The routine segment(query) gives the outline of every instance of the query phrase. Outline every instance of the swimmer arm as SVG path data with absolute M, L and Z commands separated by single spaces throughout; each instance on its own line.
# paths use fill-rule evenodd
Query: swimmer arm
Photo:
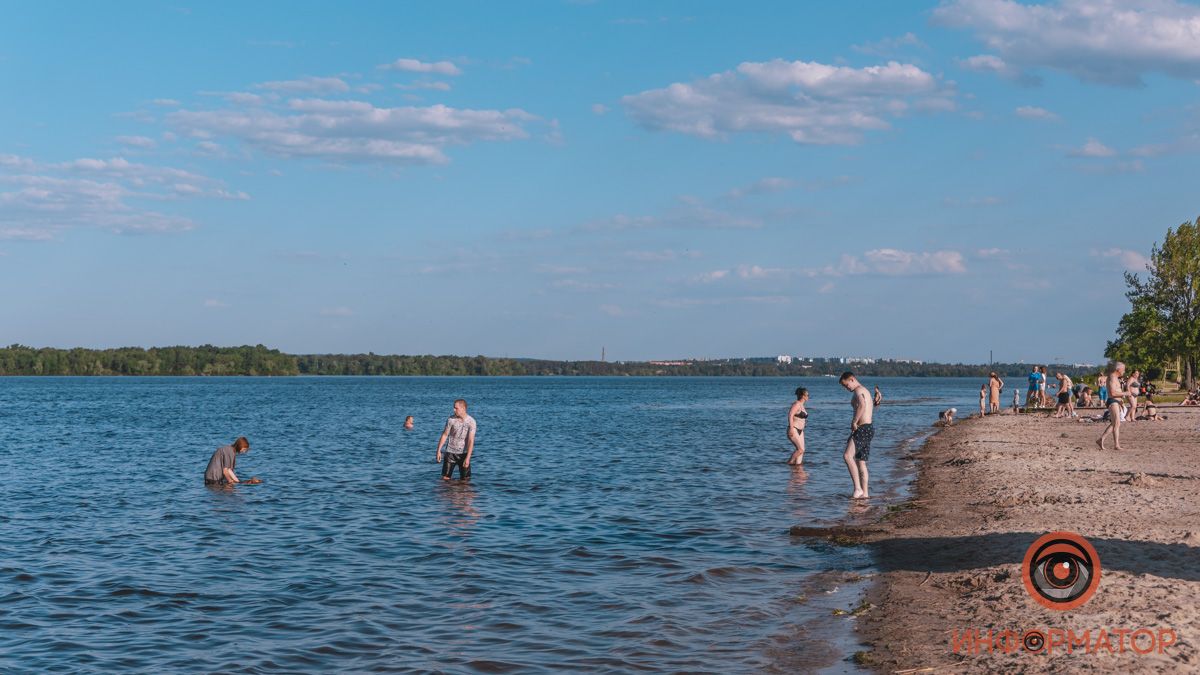
M 232 483 L 236 483 L 240 482 L 233 470 L 229 468 L 223 468 L 223 474 L 226 479 L 227 480 Z
M 858 399 L 858 404 L 855 408 L 855 413 L 852 422 L 852 430 L 856 430 L 860 426 L 861 420 L 865 412 L 865 405 L 868 401 L 865 392 L 860 390 L 855 394 Z

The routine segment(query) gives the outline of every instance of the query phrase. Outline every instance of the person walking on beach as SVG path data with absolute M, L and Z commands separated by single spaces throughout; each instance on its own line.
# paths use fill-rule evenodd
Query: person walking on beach
M 449 417 L 438 442 L 435 461 L 442 463 L 442 480 L 450 480 L 456 465 L 459 470 L 460 479 L 469 479 L 471 474 L 471 462 L 477 427 L 475 419 L 467 414 L 467 403 L 463 398 L 454 401 L 453 414 Z M 446 449 L 445 459 L 442 452 L 444 445 Z
M 1065 373 L 1058 372 L 1055 376 L 1057 380 L 1056 386 L 1058 390 L 1056 411 L 1053 418 L 1061 418 L 1067 416 L 1071 413 L 1070 407 L 1072 392 L 1072 381 Z
M 1108 394 L 1107 403 L 1109 422 L 1096 442 L 1101 450 L 1106 450 L 1103 440 L 1111 429 L 1116 450 L 1124 450 L 1120 445 L 1119 432 L 1122 414 L 1122 402 L 1127 396 L 1122 387 L 1121 379 L 1125 371 L 1125 364 L 1121 362 L 1113 362 L 1106 369 L 1106 385 Z
M 1003 380 L 999 377 L 997 373 L 993 371 L 989 376 L 989 380 L 990 396 L 989 400 L 991 413 L 995 414 L 1000 412 L 1000 397 L 1004 384 Z
M 809 398 L 808 389 L 801 387 L 795 390 L 796 401 L 791 405 L 788 414 L 788 428 L 787 437 L 795 448 L 787 463 L 793 466 L 798 466 L 802 464 L 805 449 L 804 430 L 807 423 L 808 413 L 806 409 L 806 403 Z
M 852 372 L 846 370 L 838 380 L 842 386 L 852 393 L 851 405 L 854 411 L 851 427 L 851 433 L 848 439 L 844 456 L 852 481 L 854 490 L 852 497 L 856 499 L 869 497 L 869 490 L 868 486 L 869 476 L 867 463 L 869 459 L 870 447 L 874 436 L 873 417 L 874 404 L 868 389 L 860 383 Z
M 241 482 L 234 472 L 238 455 L 249 451 L 250 444 L 245 437 L 238 437 L 232 444 L 217 448 L 210 459 L 205 472 L 205 485 L 231 485 Z

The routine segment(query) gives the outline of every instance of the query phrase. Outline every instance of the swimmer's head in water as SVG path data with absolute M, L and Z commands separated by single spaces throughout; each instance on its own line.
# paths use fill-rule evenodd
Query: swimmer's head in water
M 795 390 L 795 395 L 797 400 L 805 400 L 808 396 L 808 389 L 804 387 L 800 387 Z
M 239 437 L 234 441 L 233 446 L 236 452 L 243 453 L 248 451 L 250 446 L 248 440 L 244 437 Z

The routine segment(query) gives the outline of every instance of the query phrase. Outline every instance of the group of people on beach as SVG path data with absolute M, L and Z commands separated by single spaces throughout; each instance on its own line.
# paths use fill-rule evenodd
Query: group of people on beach
M 839 384 L 852 393 L 851 402 L 853 415 L 843 457 L 848 469 L 853 487 L 852 499 L 869 498 L 869 479 L 868 462 L 874 434 L 873 417 L 875 407 L 882 403 L 882 393 L 876 386 L 873 393 L 860 383 L 854 373 L 846 370 L 839 379 Z M 795 448 L 787 463 L 797 467 L 802 464 L 806 446 L 804 433 L 809 415 L 806 406 L 810 398 L 807 388 L 801 387 L 795 390 L 796 399 L 788 411 L 788 426 L 787 437 Z
M 477 422 L 467 412 L 467 402 L 461 398 L 454 401 L 453 412 L 447 420 L 439 439 L 435 453 L 435 461 L 442 465 L 442 480 L 450 480 L 456 467 L 461 481 L 471 477 L 471 460 L 474 450 Z M 235 472 L 237 457 L 249 451 L 251 443 L 244 437 L 238 437 L 232 444 L 216 448 L 204 472 L 205 485 L 226 487 L 238 484 L 254 484 L 263 482 L 256 477 L 245 481 L 239 479 Z M 415 427 L 413 415 L 405 418 L 403 427 L 407 431 Z

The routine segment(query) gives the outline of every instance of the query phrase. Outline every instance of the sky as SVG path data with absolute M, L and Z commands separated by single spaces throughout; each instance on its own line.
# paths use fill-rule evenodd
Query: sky
M 778 3 L 567 1 L 519 2 L 179 2 L 8 3 L 0 35 L 0 343 L 64 347 L 264 344 L 290 352 L 428 353 L 551 358 L 617 360 L 754 356 L 866 356 L 948 361 L 1098 362 L 1125 309 L 1123 272 L 1138 272 L 1167 229 L 1200 216 L 1200 4 L 1171 0 Z

